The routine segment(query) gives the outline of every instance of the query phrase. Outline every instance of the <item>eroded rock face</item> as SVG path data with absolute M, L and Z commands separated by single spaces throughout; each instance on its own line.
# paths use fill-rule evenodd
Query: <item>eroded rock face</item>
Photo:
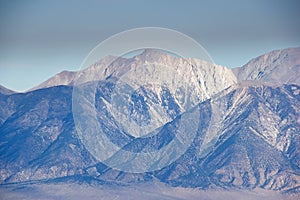
M 129 183 L 136 182 L 146 182 L 154 179 L 175 186 L 207 188 L 213 187 L 234 188 L 261 188 L 284 191 L 296 191 L 299 186 L 300 158 L 300 109 L 300 87 L 296 84 L 268 84 L 262 81 L 250 80 L 236 84 L 236 79 L 231 71 L 223 67 L 209 64 L 205 65 L 200 61 L 192 60 L 193 66 L 198 66 L 193 73 L 198 71 L 195 82 L 198 86 L 199 101 L 188 113 L 197 113 L 199 120 L 198 128 L 192 143 L 185 153 L 173 163 L 163 168 L 153 172 L 141 173 L 128 173 L 112 169 L 97 161 L 87 150 L 78 137 L 74 122 L 72 110 L 72 86 L 60 86 L 50 87 L 21 94 L 1 94 L 0 99 L 0 104 L 5 106 L 1 108 L 0 141 L 0 171 L 1 183 L 7 183 L 68 177 L 92 178 L 97 180 Z M 161 112 L 160 116 L 165 120 L 157 136 L 158 142 L 152 145 L 151 139 L 135 140 L 129 134 L 119 135 L 115 125 L 118 121 L 107 108 L 111 102 L 111 91 L 116 83 L 119 73 L 114 70 L 107 70 L 106 79 L 98 82 L 95 97 L 99 120 L 106 125 L 111 141 L 122 146 L 124 141 L 132 141 L 123 148 L 133 152 L 155 148 L 160 148 L 168 143 L 174 138 L 174 134 L 178 129 L 178 119 L 187 114 L 184 104 L 185 95 L 179 91 L 179 87 L 154 86 L 148 85 L 138 88 L 133 92 L 124 112 L 134 119 L 136 123 L 147 124 L 153 117 L 149 111 L 153 108 L 155 102 Z M 180 66 L 181 61 L 168 55 L 159 55 L 155 54 L 150 60 L 154 58 L 165 65 L 176 62 L 176 70 L 183 71 L 185 65 Z M 127 67 L 138 67 L 137 63 L 149 59 L 142 54 L 134 60 L 121 59 Z M 266 75 L 263 80 L 273 81 Z M 182 82 L 189 81 L 182 76 Z

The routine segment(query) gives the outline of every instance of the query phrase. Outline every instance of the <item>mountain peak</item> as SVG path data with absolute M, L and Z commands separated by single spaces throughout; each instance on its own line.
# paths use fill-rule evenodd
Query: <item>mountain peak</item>
M 259 80 L 263 82 L 266 82 L 278 84 L 300 84 L 300 47 L 296 48 L 289 48 L 281 50 L 276 50 L 265 54 L 255 58 L 251 60 L 241 68 L 235 68 L 233 71 L 236 75 L 239 81 L 246 80 Z
M 150 49 L 145 49 L 142 53 L 137 55 L 133 57 L 134 60 L 140 62 L 144 64 L 148 63 L 167 64 L 167 63 L 169 64 L 173 62 L 176 62 L 180 57 L 177 55 L 173 53 L 172 53 L 157 49 L 152 49 L 148 48 Z
M 72 85 L 73 83 L 74 77 L 75 79 L 76 72 L 71 71 L 67 71 L 65 70 L 61 72 L 48 79 L 44 82 L 34 87 L 27 91 L 31 91 L 39 89 L 51 87 L 61 85 Z

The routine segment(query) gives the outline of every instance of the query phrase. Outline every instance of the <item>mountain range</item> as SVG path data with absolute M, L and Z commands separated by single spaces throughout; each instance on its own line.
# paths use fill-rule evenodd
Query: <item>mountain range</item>
M 300 186 L 300 48 L 289 48 L 268 53 L 253 59 L 241 67 L 232 69 L 192 58 L 178 58 L 160 51 L 149 49 L 132 58 L 121 58 L 109 56 L 89 67 L 78 72 L 64 71 L 24 93 L 16 93 L 3 87 L 0 88 L 0 181 L 1 185 L 27 183 L 48 180 L 90 182 L 91 180 L 107 184 L 147 183 L 153 181 L 161 182 L 174 187 L 213 189 L 218 188 L 251 190 L 257 188 L 279 191 L 288 194 L 299 194 Z M 172 160 L 169 154 L 171 162 L 159 168 L 137 173 L 110 167 L 108 163 L 100 162 L 96 155 L 91 149 L 99 148 L 93 141 L 82 142 L 87 139 L 85 135 L 80 133 L 77 124 L 76 112 L 82 112 L 80 108 L 74 111 L 74 103 L 80 105 L 90 100 L 95 104 L 97 120 L 109 139 L 123 150 L 134 152 L 157 150 L 169 144 L 175 138 L 183 119 L 189 116 L 198 121 L 192 142 L 181 155 Z M 135 129 L 135 124 L 157 128 L 155 134 L 141 139 L 144 133 Z M 123 91 L 126 80 L 129 85 L 143 86 L 137 88 L 131 87 L 131 93 L 114 96 L 118 90 Z M 74 91 L 78 90 L 78 94 L 82 95 L 91 84 L 93 88 L 92 93 L 84 93 L 85 98 L 74 102 Z M 121 159 L 122 155 L 116 154 L 115 160 Z M 126 120 L 133 123 L 119 124 Z M 116 115 L 113 108 L 119 109 Z M 126 145 L 121 145 L 126 141 Z

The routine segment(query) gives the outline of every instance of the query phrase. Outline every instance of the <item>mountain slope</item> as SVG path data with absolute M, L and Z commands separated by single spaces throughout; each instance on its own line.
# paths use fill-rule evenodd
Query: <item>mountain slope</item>
M 0 85 L 0 94 L 7 95 L 9 95 L 15 93 L 15 92 L 9 89 L 4 87 L 5 86 Z
M 299 182 L 299 177 L 300 167 L 299 163 L 295 164 L 293 163 L 300 159 L 296 154 L 291 155 L 290 150 L 299 147 L 298 139 L 294 140 L 298 135 L 300 129 L 299 122 L 299 108 L 300 104 L 299 97 L 299 86 L 293 85 L 286 85 L 282 87 L 250 86 L 240 88 L 235 91 L 228 94 L 225 98 L 232 96 L 238 97 L 235 101 L 234 110 L 228 109 L 233 113 L 224 112 L 222 125 L 220 129 L 222 133 L 214 145 L 213 150 L 207 156 L 202 164 L 203 168 L 208 171 L 216 184 L 220 184 L 227 187 L 233 186 L 244 187 L 261 187 L 276 190 L 285 189 L 296 186 L 292 183 Z M 217 104 L 222 108 L 222 102 L 226 107 L 233 100 L 229 99 L 222 101 L 217 100 Z M 217 110 L 218 112 L 223 109 Z
M 9 117 L 1 127 L 0 149 L 1 161 L 1 177 L 3 182 L 15 182 L 73 176 L 77 175 L 94 177 L 100 180 L 122 182 L 144 182 L 155 178 L 174 186 L 197 187 L 253 188 L 258 187 L 275 190 L 288 190 L 299 186 L 299 175 L 300 171 L 299 160 L 299 132 L 300 128 L 299 117 L 299 86 L 293 85 L 286 85 L 281 87 L 237 85 L 228 89 L 219 95 L 198 105 L 193 112 L 198 112 L 201 120 L 194 141 L 184 154 L 176 162 L 155 172 L 132 174 L 111 169 L 104 165 L 95 161 L 79 140 L 76 133 L 71 113 L 70 101 L 71 87 L 55 87 L 36 91 L 26 94 L 19 94 L 12 97 L 21 98 L 33 103 L 27 105 L 21 103 L 15 113 Z M 175 119 L 167 125 L 164 125 L 158 135 L 161 146 L 166 145 L 164 141 L 168 141 L 176 129 L 177 120 Z M 129 148 L 134 151 L 150 147 L 145 144 L 141 146 L 138 140 L 134 140 Z M 215 123 L 220 125 L 214 128 Z M 216 138 L 211 138 L 212 133 Z M 218 120 L 222 119 L 221 125 Z M 273 121 L 277 119 L 281 122 Z
M 55 86 L 64 85 L 73 85 L 73 82 L 76 75 L 76 72 L 68 71 L 63 71 L 59 73 L 48 79 L 44 82 L 30 89 L 29 91 L 37 90 L 38 89 L 47 88 Z
M 0 148 L 1 162 L 1 178 L 4 179 L 9 178 L 10 174 L 13 174 L 17 172 L 22 172 L 22 169 L 26 168 L 33 161 L 43 154 L 50 147 L 54 145 L 56 140 L 63 138 L 63 133 L 68 131 L 68 134 L 72 134 L 72 129 L 74 126 L 72 123 L 71 100 L 72 88 L 68 87 L 52 87 L 54 88 L 45 89 L 23 94 L 18 94 L 10 96 L 10 100 L 14 108 L 14 112 L 8 117 L 0 128 L 1 133 L 0 138 L 1 143 Z M 68 139 L 72 139 L 71 135 Z M 75 165 L 79 165 L 78 161 Z
M 247 64 L 240 68 L 233 69 L 233 71 L 236 75 L 239 81 L 246 80 L 257 80 L 263 82 L 267 82 L 275 84 L 295 84 L 300 85 L 300 47 L 296 48 L 291 48 L 280 50 L 273 51 L 253 59 L 248 62 Z

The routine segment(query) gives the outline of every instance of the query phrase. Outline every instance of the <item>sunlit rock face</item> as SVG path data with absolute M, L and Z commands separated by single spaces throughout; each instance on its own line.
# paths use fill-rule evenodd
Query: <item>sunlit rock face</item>
M 1 183 L 18 183 L 27 181 L 63 178 L 88 182 L 92 179 L 104 183 L 147 183 L 155 180 L 173 186 L 192 188 L 233 188 L 246 189 L 261 188 L 286 192 L 296 192 L 299 187 L 300 157 L 300 110 L 300 88 L 297 81 L 299 76 L 297 55 L 298 49 L 288 49 L 268 54 L 251 61 L 243 67 L 233 72 L 224 67 L 194 59 L 184 59 L 149 50 L 132 58 L 114 58 L 115 62 L 107 66 L 99 79 L 93 79 L 91 71 L 104 63 L 100 62 L 87 69 L 83 87 L 96 81 L 93 99 L 97 120 L 106 130 L 107 136 L 113 143 L 127 151 L 136 152 L 163 148 L 171 142 L 178 131 L 180 119 L 192 114 L 199 120 L 192 143 L 180 157 L 170 164 L 158 170 L 142 173 L 130 173 L 112 169 L 95 158 L 78 137 L 73 117 L 72 102 L 73 85 L 68 83 L 64 86 L 51 86 L 21 94 L 1 93 L 0 98 L 0 165 Z M 138 127 L 147 127 L 148 132 L 152 128 L 156 130 L 155 135 L 145 135 Z M 120 123 L 125 116 L 133 121 L 122 130 L 117 128 L 125 125 Z M 111 96 L 117 91 L 131 91 L 119 96 Z M 282 69 L 283 73 L 276 73 L 277 68 Z M 130 86 L 131 90 L 121 90 Z M 115 113 L 112 107 L 119 110 Z M 291 74 L 287 81 L 287 73 Z M 156 76 L 166 73 L 163 77 Z M 121 63 L 124 68 L 118 68 Z M 162 79 L 165 84 L 160 85 Z M 179 77 L 173 80 L 174 76 Z

